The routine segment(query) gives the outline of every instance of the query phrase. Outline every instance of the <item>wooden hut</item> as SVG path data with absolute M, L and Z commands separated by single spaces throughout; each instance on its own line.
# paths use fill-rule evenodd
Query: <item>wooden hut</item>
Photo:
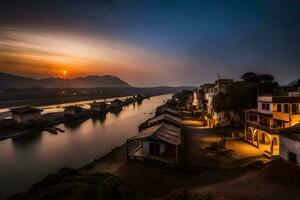
M 154 160 L 165 163 L 174 164 L 178 162 L 181 157 L 183 149 L 182 146 L 182 140 L 183 140 L 180 128 L 168 124 L 162 123 L 142 130 L 139 133 L 139 134 L 127 140 L 127 158 L 130 159 L 144 160 L 147 159 Z

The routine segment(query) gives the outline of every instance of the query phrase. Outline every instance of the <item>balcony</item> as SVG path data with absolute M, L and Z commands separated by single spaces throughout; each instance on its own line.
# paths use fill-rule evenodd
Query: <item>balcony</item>
M 280 121 L 284 121 L 288 122 L 290 120 L 290 116 L 289 113 L 286 113 L 274 111 L 273 114 L 273 119 L 280 120 Z

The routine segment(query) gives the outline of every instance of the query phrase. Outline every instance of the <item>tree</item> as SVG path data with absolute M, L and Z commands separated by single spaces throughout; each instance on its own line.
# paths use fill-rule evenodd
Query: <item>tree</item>
M 269 74 L 258 74 L 251 72 L 246 72 L 242 77 L 242 79 L 246 82 L 255 84 L 257 88 L 257 93 L 262 94 L 270 93 L 274 92 L 274 90 L 278 88 L 279 84 L 275 81 L 273 76 Z
M 226 92 L 225 94 L 221 92 L 214 96 L 213 99 L 212 103 L 213 107 L 216 112 L 227 111 L 227 112 L 232 111 L 237 112 L 235 113 L 239 114 L 242 118 L 244 109 L 246 109 L 256 107 L 257 97 L 256 85 L 253 83 L 242 81 L 238 81 L 230 85 L 226 88 Z
M 185 105 L 186 102 L 190 96 L 191 95 L 193 94 L 193 91 L 189 90 L 184 90 L 180 92 L 175 94 L 175 96 L 178 100 L 180 105 Z
M 228 99 L 229 99 L 228 95 L 222 92 L 218 93 L 217 95 L 213 96 L 212 102 L 212 106 L 213 106 L 215 112 L 228 111 L 230 108 L 230 104 L 229 106 Z

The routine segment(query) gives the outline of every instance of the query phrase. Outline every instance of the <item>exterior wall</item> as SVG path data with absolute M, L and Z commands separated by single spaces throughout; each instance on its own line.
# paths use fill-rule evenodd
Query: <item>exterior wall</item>
M 143 151 L 144 155 L 149 155 L 150 151 L 150 143 L 159 143 L 160 145 L 160 154 L 164 153 L 166 149 L 166 145 L 163 143 L 148 141 L 143 141 Z
M 277 112 L 273 112 L 273 118 L 279 120 L 289 122 L 290 118 L 290 117 L 289 113 Z
M 12 116 L 12 118 L 16 121 L 20 123 L 24 123 L 22 121 L 22 116 L 19 114 L 17 114 L 13 113 Z
M 299 123 L 300 123 L 300 115 L 292 115 L 291 120 L 291 126 L 293 126 Z
M 65 109 L 64 112 L 64 114 L 69 115 L 76 115 L 76 111 L 73 109 Z
M 272 96 L 258 96 L 257 107 L 258 112 L 265 114 L 272 114 L 273 108 L 272 100 Z M 269 109 L 263 109 L 263 104 L 267 104 L 269 105 Z
M 286 161 L 289 161 L 289 152 L 296 154 L 297 160 L 297 165 L 300 166 L 300 141 L 296 140 L 293 140 L 289 138 L 285 137 L 281 135 L 280 138 L 280 158 L 281 158 Z
M 111 105 L 111 107 L 121 107 L 121 104 L 118 102 L 112 102 Z
M 91 105 L 91 110 L 93 111 L 100 112 L 105 111 L 105 110 L 104 106 L 99 106 Z
M 272 102 L 272 96 L 258 96 L 258 101 L 265 102 Z
M 37 112 L 33 112 L 35 113 L 22 114 L 18 114 L 14 113 L 12 116 L 13 119 L 20 123 L 27 123 L 31 121 L 36 121 L 40 119 L 41 117 L 41 113 Z
M 273 118 L 277 120 L 283 121 L 285 122 L 284 125 L 286 125 L 282 128 L 286 128 L 297 124 L 300 123 L 300 114 L 292 112 L 292 104 L 288 104 L 288 112 L 284 112 L 283 105 L 285 104 L 279 104 L 281 106 L 281 112 L 279 112 L 278 113 L 277 108 L 278 103 L 277 105 L 276 103 L 273 110 Z
M 144 155 L 149 155 L 150 149 L 149 141 L 143 141 L 143 151 Z

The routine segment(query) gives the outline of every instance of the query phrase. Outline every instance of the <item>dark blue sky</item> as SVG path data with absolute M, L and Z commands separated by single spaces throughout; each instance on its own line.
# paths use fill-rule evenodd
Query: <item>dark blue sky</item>
M 300 78 L 300 1 L 275 1 L 215 1 L 211 0 L 205 1 L 193 1 L 159 0 L 155 1 L 145 0 L 128 1 L 124 0 L 100 1 L 87 0 L 83 1 L 32 1 L 28 0 L 23 2 L 17 1 L 10 1 L 3 4 L 0 9 L 0 24 L 4 27 L 10 27 L 52 32 L 53 30 L 67 34 L 77 34 L 89 37 L 102 37 L 124 42 L 156 54 L 167 60 L 176 58 L 174 62 L 181 61 L 175 66 L 169 63 L 165 65 L 160 63 L 152 70 L 162 69 L 159 74 L 155 74 L 164 78 L 148 78 L 145 82 L 141 79 L 119 74 L 126 79 L 132 79 L 127 81 L 143 85 L 151 85 L 170 84 L 174 85 L 189 84 L 197 84 L 213 81 L 219 73 L 222 77 L 238 79 L 244 73 L 248 71 L 273 74 L 280 83 L 285 83 Z

